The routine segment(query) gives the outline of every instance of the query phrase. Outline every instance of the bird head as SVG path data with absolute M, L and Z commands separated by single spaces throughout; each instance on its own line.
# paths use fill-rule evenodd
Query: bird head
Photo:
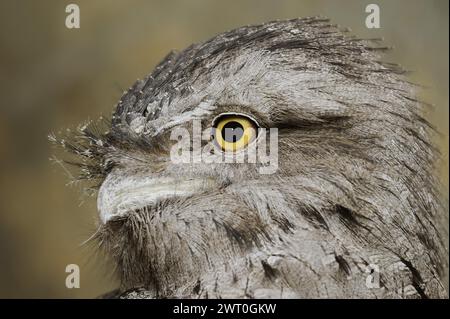
M 143 286 L 157 296 L 285 296 L 315 297 L 376 296 L 399 296 L 399 281 L 410 288 L 409 293 L 420 297 L 445 294 L 439 278 L 443 247 L 434 219 L 441 209 L 436 181 L 432 171 L 436 156 L 429 137 L 430 127 L 421 115 L 423 104 L 415 98 L 413 85 L 406 81 L 399 66 L 381 61 L 379 53 L 386 49 L 377 42 L 358 40 L 322 18 L 305 18 L 244 27 L 227 32 L 177 53 L 171 53 L 145 78 L 137 82 L 121 97 L 105 132 L 92 125 L 83 127 L 69 139 L 62 141 L 64 147 L 79 157 L 80 178 L 98 181 L 99 240 L 115 261 L 124 288 Z M 366 284 L 366 268 L 373 263 L 382 268 L 382 289 L 370 290 Z M 175 160 L 182 153 L 182 160 Z

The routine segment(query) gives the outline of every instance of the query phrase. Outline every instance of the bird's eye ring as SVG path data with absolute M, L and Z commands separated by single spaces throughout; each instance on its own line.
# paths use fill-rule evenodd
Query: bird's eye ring
M 221 149 L 226 152 L 235 152 L 244 148 L 256 138 L 258 125 L 254 119 L 246 115 L 235 113 L 226 113 L 220 115 L 214 119 L 213 124 L 212 138 Z

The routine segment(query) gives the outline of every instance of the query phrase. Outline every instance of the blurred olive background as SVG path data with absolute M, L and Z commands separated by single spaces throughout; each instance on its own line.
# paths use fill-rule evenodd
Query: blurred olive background
M 95 198 L 83 196 L 80 187 L 66 187 L 68 179 L 61 168 L 50 163 L 48 159 L 54 152 L 47 142 L 48 133 L 76 125 L 87 119 L 111 114 L 114 105 L 121 95 L 137 78 L 143 78 L 170 49 L 182 49 L 192 43 L 204 40 L 220 32 L 244 25 L 265 22 L 270 20 L 319 15 L 329 16 L 334 23 L 351 28 L 355 35 L 370 38 L 383 36 L 387 44 L 396 47 L 386 58 L 414 71 L 410 80 L 426 85 L 421 97 L 435 106 L 427 116 L 443 135 L 438 141 L 441 146 L 444 158 L 437 171 L 448 189 L 448 0 L 392 1 L 294 1 L 256 0 L 226 1 L 197 0 L 189 1 L 130 1 L 82 0 L 72 1 L 50 0 L 0 0 L 0 90 L 0 298 L 94 297 L 117 287 L 117 282 L 107 264 L 89 248 L 79 247 L 93 232 L 96 215 Z M 65 6 L 72 2 L 78 4 L 81 12 L 81 29 L 67 29 L 65 25 Z M 368 3 L 377 3 L 381 10 L 381 29 L 366 29 L 364 22 L 366 17 L 365 8 Z M 65 266 L 74 263 L 81 267 L 81 289 L 67 289 L 65 285 Z

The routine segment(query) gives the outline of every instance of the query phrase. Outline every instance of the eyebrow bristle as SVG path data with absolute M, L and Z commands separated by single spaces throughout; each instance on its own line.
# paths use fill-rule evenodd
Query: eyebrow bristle
M 94 190 L 98 188 L 100 181 L 104 179 L 109 170 L 109 165 L 105 157 L 109 151 L 109 145 L 107 135 L 110 123 L 111 122 L 102 117 L 95 121 L 90 121 L 78 126 L 74 129 L 67 129 L 64 133 L 54 134 L 50 134 L 48 138 L 52 144 L 69 155 L 61 158 L 54 156 L 59 162 L 65 164 L 70 167 L 75 168 L 74 172 L 70 171 L 71 178 L 71 182 L 84 181 L 88 182 L 85 188 L 89 190 Z

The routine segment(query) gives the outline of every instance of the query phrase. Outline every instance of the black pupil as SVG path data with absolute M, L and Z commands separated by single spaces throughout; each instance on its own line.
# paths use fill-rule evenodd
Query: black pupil
M 233 143 L 241 139 L 242 136 L 244 132 L 243 127 L 240 123 L 233 121 L 231 121 L 224 125 L 221 132 L 223 138 L 226 142 L 230 142 Z

